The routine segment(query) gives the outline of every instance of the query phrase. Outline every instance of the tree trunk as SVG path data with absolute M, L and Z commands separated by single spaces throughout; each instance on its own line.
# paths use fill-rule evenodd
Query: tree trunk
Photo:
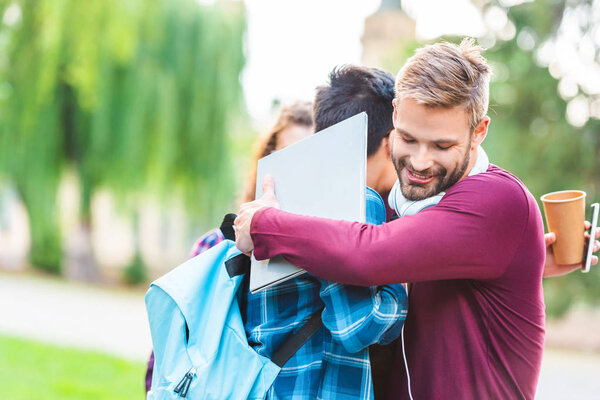
M 27 211 L 30 223 L 31 249 L 30 247 L 29 258 L 32 266 L 50 273 L 60 274 L 61 270 L 61 234 L 56 211 L 56 203 L 52 195 L 47 197 L 44 194 L 56 192 L 52 188 L 44 187 L 39 187 L 29 183 L 28 185 L 18 184 L 17 187 Z M 40 186 L 52 185 L 52 182 L 41 182 Z
M 81 220 L 77 227 L 67 236 L 65 244 L 64 275 L 68 279 L 87 282 L 98 283 L 101 279 L 93 253 L 91 234 L 91 227 L 88 220 Z

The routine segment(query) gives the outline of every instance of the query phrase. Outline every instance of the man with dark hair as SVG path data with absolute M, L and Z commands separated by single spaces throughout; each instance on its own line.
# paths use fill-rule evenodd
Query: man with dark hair
M 361 112 L 366 112 L 368 117 L 367 156 L 367 186 L 378 192 L 383 198 L 386 209 L 386 219 L 389 220 L 395 213 L 388 203 L 389 193 L 396 180 L 396 173 L 390 155 L 390 134 L 394 127 L 392 121 L 395 78 L 389 73 L 378 69 L 351 65 L 345 65 L 333 69 L 329 75 L 329 83 L 318 87 L 313 108 L 315 131 L 318 132 Z M 373 344 L 369 349 L 375 397 L 381 397 L 385 394 L 393 358 L 393 345 L 385 346 Z
M 307 342 L 283 367 L 267 395 L 268 399 L 290 398 L 303 399 L 374 399 L 374 391 L 369 351 L 369 346 L 375 344 L 387 344 L 397 338 L 401 331 L 407 308 L 407 294 L 402 284 L 367 287 L 357 287 L 320 280 L 308 274 L 303 275 L 256 294 L 249 294 L 242 300 L 248 316 L 245 326 L 249 342 L 259 354 L 269 358 L 285 337 L 296 330 L 308 317 L 322 309 L 321 317 L 324 328 L 310 338 Z M 364 76 L 360 85 L 368 83 L 374 73 L 386 79 L 379 86 L 386 91 L 386 96 L 393 95 L 393 78 L 378 70 L 361 69 L 355 71 L 355 67 L 345 67 L 331 73 L 331 84 L 318 88 L 320 99 L 316 122 L 322 124 L 323 129 L 344 119 L 348 113 L 344 108 L 352 104 L 352 108 L 360 111 L 352 112 L 348 117 L 361 111 L 368 104 L 363 101 L 364 96 L 356 96 L 360 103 L 349 98 L 347 103 L 327 108 L 327 112 L 320 112 L 326 104 L 324 97 L 336 90 L 350 90 L 357 87 L 356 77 Z M 366 187 L 366 221 L 373 224 L 382 223 L 386 221 L 386 209 L 384 201 L 372 188 Z M 387 125 L 374 141 L 370 130 L 368 141 L 378 156 L 372 155 L 369 160 L 381 158 L 390 164 L 387 145 L 387 136 L 391 128 Z M 391 102 L 387 97 L 381 98 L 375 92 L 370 95 L 369 101 L 375 100 L 382 104 Z M 373 117 L 369 116 L 369 127 L 374 126 L 371 118 L 380 118 L 380 127 L 385 120 L 380 112 L 376 117 L 373 110 Z M 379 184 L 378 189 L 382 190 L 381 179 L 375 179 L 372 184 Z M 385 189 L 389 191 L 393 182 L 393 178 Z M 325 117 L 334 122 L 324 124 Z M 381 145 L 385 137 L 386 147 Z
M 320 307 L 325 307 L 322 317 L 325 328 L 320 335 L 315 335 L 283 368 L 267 397 L 280 398 L 292 396 L 296 398 L 349 399 L 372 399 L 376 390 L 381 393 L 382 387 L 374 388 L 373 383 L 369 350 L 370 345 L 391 343 L 400 333 L 406 313 L 406 292 L 401 284 L 361 288 L 320 280 L 307 274 L 267 290 L 258 296 L 266 297 L 273 310 L 264 313 L 264 307 L 250 308 L 254 314 L 265 313 L 259 319 L 264 323 L 250 329 L 250 338 L 259 353 L 268 357 L 269 343 L 266 339 L 269 332 L 289 326 L 290 315 L 294 313 L 294 322 L 302 315 L 308 316 Z M 331 71 L 329 84 L 318 87 L 314 108 L 315 131 L 324 129 L 365 110 L 369 117 L 367 175 L 367 222 L 372 223 L 383 223 L 389 215 L 386 198 L 385 203 L 377 192 L 388 194 L 395 180 L 395 172 L 389 154 L 388 136 L 393 127 L 390 116 L 393 111 L 391 104 L 394 94 L 394 79 L 390 74 L 375 69 L 351 66 L 345 66 Z M 285 308 L 286 303 L 295 308 L 295 312 Z M 339 103 L 339 96 L 345 97 L 345 101 Z
M 396 179 L 396 174 L 390 156 L 389 134 L 394 129 L 392 120 L 394 92 L 394 76 L 382 70 L 358 66 L 346 65 L 341 67 L 333 69 L 329 76 L 329 84 L 318 87 L 314 103 L 314 113 L 315 131 L 318 132 L 361 112 L 366 112 L 368 117 L 367 166 L 367 186 L 378 192 L 385 202 L 388 220 L 394 212 L 388 205 L 387 197 Z

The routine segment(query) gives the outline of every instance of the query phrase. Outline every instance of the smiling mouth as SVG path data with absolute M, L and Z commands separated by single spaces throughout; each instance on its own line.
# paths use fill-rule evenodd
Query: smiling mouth
M 434 180 L 435 176 L 436 175 L 430 176 L 424 175 L 413 172 L 406 168 L 406 172 L 408 180 L 414 183 L 421 184 L 425 184 L 429 183 Z

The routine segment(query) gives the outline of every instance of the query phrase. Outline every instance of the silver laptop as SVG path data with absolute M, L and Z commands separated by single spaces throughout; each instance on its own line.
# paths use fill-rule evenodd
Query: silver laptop
M 282 210 L 298 214 L 342 220 L 364 222 L 366 217 L 365 204 L 367 134 L 367 114 L 363 112 L 339 123 L 259 160 L 257 174 L 256 198 L 262 197 L 262 180 L 266 174 L 272 174 L 275 182 L 275 193 Z M 289 263 L 281 255 L 269 260 L 258 261 L 252 257 L 250 280 L 250 289 L 253 293 L 278 284 L 306 272 Z

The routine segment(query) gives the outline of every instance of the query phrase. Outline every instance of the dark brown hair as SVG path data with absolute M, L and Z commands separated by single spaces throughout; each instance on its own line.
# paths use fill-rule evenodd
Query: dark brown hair
M 291 126 L 313 127 L 312 107 L 312 103 L 307 101 L 298 101 L 290 105 L 282 106 L 278 114 L 276 123 L 264 136 L 255 143 L 254 150 L 254 155 L 251 161 L 251 166 L 250 173 L 247 180 L 243 198 L 243 203 L 255 200 L 256 175 L 256 169 L 258 160 L 274 152 L 277 147 L 279 134 L 283 131 Z
M 384 138 L 388 136 L 393 127 L 393 119 L 394 79 L 393 75 L 379 69 L 350 65 L 343 65 L 332 70 L 329 76 L 329 83 L 318 87 L 314 107 L 315 132 L 318 132 L 363 111 L 367 113 L 368 123 L 367 156 L 371 156 L 379 149 Z

